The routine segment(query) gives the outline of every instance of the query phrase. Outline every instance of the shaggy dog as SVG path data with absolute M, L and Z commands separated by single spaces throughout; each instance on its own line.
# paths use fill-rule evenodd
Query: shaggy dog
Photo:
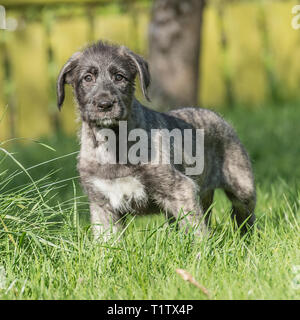
M 95 238 L 102 237 L 106 240 L 113 233 L 124 227 L 122 216 L 128 212 L 137 213 L 149 213 L 162 209 L 168 216 L 178 219 L 180 227 L 193 228 L 198 235 L 206 233 L 215 188 L 222 188 L 232 203 L 232 216 L 236 222 L 244 231 L 255 222 L 254 210 L 256 199 L 255 189 L 251 165 L 248 155 L 232 127 L 214 112 L 201 108 L 183 108 L 164 113 L 154 111 L 141 104 L 134 96 L 136 75 L 139 75 L 142 92 L 148 100 L 147 89 L 150 83 L 150 76 L 147 62 L 141 57 L 125 47 L 108 44 L 100 41 L 79 52 L 74 53 L 62 68 L 57 81 L 58 108 L 62 106 L 65 94 L 64 85 L 69 83 L 73 88 L 82 121 L 80 138 L 81 144 L 78 165 L 82 185 L 89 198 L 92 224 Z M 163 163 L 159 160 L 164 151 L 156 152 L 156 161 L 148 161 L 141 157 L 141 148 L 135 154 L 136 161 L 128 161 L 130 150 L 133 146 L 133 139 L 125 141 L 123 137 L 138 129 L 141 133 L 146 133 L 143 140 L 146 147 L 146 156 L 151 155 L 160 148 L 162 132 L 177 132 L 183 135 L 189 130 L 193 131 L 190 137 L 193 153 L 199 146 L 203 152 L 203 163 L 202 170 L 196 174 L 192 171 L 191 161 L 187 158 L 181 164 L 175 161 L 174 151 L 183 146 L 179 138 L 179 146 L 172 140 L 169 144 L 171 152 L 170 163 Z M 196 131 L 200 129 L 204 131 L 204 140 L 198 141 Z M 115 139 L 107 139 L 112 133 Z M 187 175 L 187 170 L 193 173 Z

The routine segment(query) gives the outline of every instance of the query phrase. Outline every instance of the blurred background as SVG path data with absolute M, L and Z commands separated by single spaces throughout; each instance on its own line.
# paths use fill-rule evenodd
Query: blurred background
M 157 109 L 165 109 L 169 105 L 198 105 L 219 110 L 227 106 L 231 108 L 241 105 L 251 108 L 262 108 L 269 102 L 281 104 L 285 102 L 297 103 L 300 99 L 299 85 L 300 81 L 299 59 L 300 53 L 300 32 L 291 27 L 292 14 L 291 9 L 298 1 L 228 0 L 182 0 L 124 0 L 120 1 L 108 0 L 46 0 L 2 0 L 1 3 L 6 9 L 7 30 L 0 30 L 0 113 L 1 117 L 0 138 L 25 137 L 35 138 L 61 130 L 72 135 L 77 127 L 74 118 L 72 97 L 69 93 L 65 108 L 61 114 L 57 113 L 55 91 L 55 81 L 61 67 L 73 52 L 98 39 L 103 39 L 125 45 L 149 59 L 153 79 L 151 96 Z
M 76 152 L 80 148 L 75 136 L 79 125 L 76 120 L 75 109 L 71 89 L 67 90 L 66 101 L 62 111 L 58 112 L 56 105 L 55 82 L 60 69 L 73 52 L 98 39 L 106 40 L 127 46 L 132 50 L 142 55 L 149 61 L 152 80 L 150 94 L 152 104 L 145 102 L 138 87 L 137 97 L 147 105 L 162 111 L 178 106 L 197 105 L 215 110 L 233 124 L 249 152 L 253 162 L 258 184 L 267 186 L 279 180 L 289 184 L 298 180 L 300 176 L 299 162 L 300 150 L 298 142 L 300 109 L 300 70 L 299 66 L 300 48 L 300 31 L 292 28 L 292 9 L 298 1 L 284 0 L 111 0 L 1 0 L 2 16 L 5 7 L 6 29 L 0 29 L 0 143 L 6 148 L 14 152 L 15 157 L 27 168 L 48 159 L 71 155 L 45 166 L 38 166 L 36 178 L 53 170 L 53 176 L 62 179 L 76 176 Z M 15 165 L 15 162 L 0 159 L 0 165 L 4 168 Z M 23 183 L 26 176 L 14 178 L 14 183 Z M 32 140 L 40 142 L 35 145 Z M 63 170 L 56 174 L 58 168 Z

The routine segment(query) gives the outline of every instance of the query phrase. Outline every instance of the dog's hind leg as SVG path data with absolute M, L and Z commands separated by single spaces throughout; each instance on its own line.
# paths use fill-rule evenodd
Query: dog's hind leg
M 207 226 L 209 226 L 211 217 L 212 209 L 211 204 L 212 206 L 214 195 L 214 190 L 210 190 L 201 195 L 200 197 L 200 201 L 202 205 L 203 211 L 204 216 L 205 214 L 205 221 Z
M 241 229 L 242 233 L 244 233 L 254 224 L 255 220 L 254 207 L 255 209 L 255 196 L 254 194 L 247 197 L 246 198 L 237 196 L 237 195 L 229 191 L 225 191 L 226 194 L 232 203 L 232 209 L 231 213 L 232 215 L 232 219 L 236 222 L 239 227 L 243 224 L 242 228 Z
M 225 162 L 223 170 L 225 184 L 223 188 L 227 196 L 232 203 L 232 217 L 236 222 L 239 227 L 243 224 L 241 229 L 242 233 L 246 232 L 255 222 L 255 216 L 254 212 L 256 201 L 256 195 L 254 182 L 251 165 L 250 161 L 243 147 L 239 145 L 235 145 L 235 149 L 227 159 Z M 231 157 L 233 153 L 235 157 Z

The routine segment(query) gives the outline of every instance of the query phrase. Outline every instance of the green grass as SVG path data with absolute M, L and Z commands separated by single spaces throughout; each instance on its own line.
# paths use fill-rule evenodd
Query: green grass
M 148 217 L 127 217 L 129 226 L 121 240 L 113 239 L 106 245 L 92 242 L 88 219 L 88 203 L 78 184 L 76 167 L 76 154 L 70 154 L 78 149 L 76 138 L 64 136 L 41 139 L 42 143 L 52 146 L 56 152 L 43 145 L 31 142 L 24 144 L 1 143 L 0 147 L 12 152 L 13 159 L 2 151 L 0 158 L 0 299 L 208 299 L 198 288 L 182 279 L 176 272 L 176 268 L 185 269 L 201 284 L 209 290 L 211 299 L 299 299 L 300 241 L 299 237 L 300 195 L 298 184 L 300 173 L 298 162 L 300 158 L 299 138 L 300 134 L 299 120 L 300 112 L 299 106 L 272 106 L 253 111 L 238 107 L 235 111 L 224 111 L 223 115 L 233 123 L 252 158 L 256 177 L 258 198 L 256 214 L 259 219 L 253 233 L 242 237 L 235 231 L 229 217 L 229 204 L 220 191 L 216 193 L 211 236 L 199 242 L 192 234 L 186 234 L 165 223 L 164 216 L 159 214 Z

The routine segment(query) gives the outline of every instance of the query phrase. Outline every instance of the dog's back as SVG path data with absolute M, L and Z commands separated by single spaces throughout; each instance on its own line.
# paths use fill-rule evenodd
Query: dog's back
M 232 126 L 216 113 L 208 109 L 197 107 L 187 107 L 172 110 L 166 113 L 159 113 L 155 112 L 156 116 L 160 118 L 164 125 L 170 129 L 178 127 L 185 128 L 204 129 L 204 171 L 198 176 L 191 176 L 192 179 L 197 182 L 199 189 L 199 194 L 204 212 L 211 206 L 213 198 L 214 190 L 218 188 L 223 189 L 226 194 L 233 204 L 232 213 L 239 225 L 247 219 L 248 224 L 252 225 L 255 219 L 254 212 L 256 200 L 256 195 L 251 163 L 248 155 L 245 149 Z M 148 109 L 151 114 L 154 111 Z

